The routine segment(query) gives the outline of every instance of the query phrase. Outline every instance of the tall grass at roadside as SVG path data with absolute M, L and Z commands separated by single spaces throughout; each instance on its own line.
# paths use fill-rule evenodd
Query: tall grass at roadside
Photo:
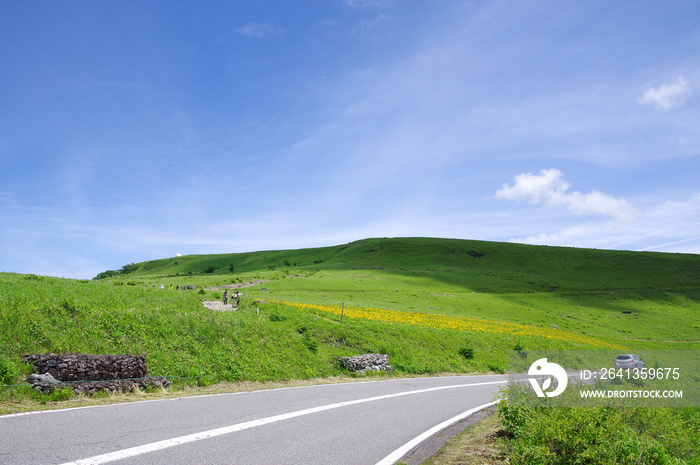
M 511 438 L 506 447 L 509 457 L 509 463 L 526 465 L 535 464 L 567 465 L 572 464 L 630 465 L 645 464 L 700 464 L 700 408 L 665 408 L 569 407 L 513 407 L 506 400 L 499 405 L 499 414 L 506 436 Z M 575 388 L 568 388 L 566 394 L 576 396 Z M 521 389 L 515 385 L 508 389 Z

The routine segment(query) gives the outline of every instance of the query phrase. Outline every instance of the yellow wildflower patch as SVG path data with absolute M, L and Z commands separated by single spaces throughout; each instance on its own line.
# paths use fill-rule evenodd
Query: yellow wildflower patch
M 596 338 L 582 334 L 559 329 L 552 329 L 499 321 L 435 314 L 417 313 L 383 309 L 334 305 L 323 305 L 298 303 L 283 301 L 271 301 L 301 310 L 314 310 L 339 315 L 343 314 L 346 318 L 414 325 L 442 329 L 452 329 L 468 331 L 508 334 L 523 336 L 535 336 L 581 343 L 603 348 L 622 348 L 615 344 L 606 342 Z

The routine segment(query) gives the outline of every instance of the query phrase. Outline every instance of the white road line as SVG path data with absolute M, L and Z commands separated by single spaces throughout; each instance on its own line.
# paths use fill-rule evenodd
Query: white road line
M 250 394 L 264 392 L 321 388 L 339 385 L 358 384 L 388 383 L 388 382 L 420 379 L 422 378 L 391 378 L 393 379 L 366 381 L 351 381 L 347 383 L 328 383 L 312 385 L 282 387 L 278 388 L 262 389 L 251 391 L 244 391 L 210 394 L 195 394 L 188 396 L 134 401 L 130 401 L 120 403 L 86 406 L 32 411 L 1 415 L 0 413 L 0 420 L 16 417 L 67 412 L 75 410 L 81 410 L 101 408 L 118 408 L 124 406 L 129 406 L 148 403 L 180 401 L 184 399 L 198 399 L 212 397 L 218 397 Z M 433 376 L 421 379 L 443 379 L 454 378 L 455 376 Z M 463 375 L 459 377 L 468 377 L 474 375 Z
M 376 465 L 393 465 L 412 449 L 425 440 L 444 429 L 461 420 L 485 408 L 487 408 L 500 402 L 500 399 L 474 408 L 460 414 L 437 425 L 421 434 L 394 451 L 378 462 Z
M 138 446 L 62 464 L 63 465 L 95 465 L 107 463 L 156 451 L 192 442 L 215 437 L 293 418 L 342 407 L 403 396 L 449 389 L 496 384 L 504 384 L 508 381 L 487 382 L 445 386 L 417 390 L 347 401 L 301 410 L 219 428 Z

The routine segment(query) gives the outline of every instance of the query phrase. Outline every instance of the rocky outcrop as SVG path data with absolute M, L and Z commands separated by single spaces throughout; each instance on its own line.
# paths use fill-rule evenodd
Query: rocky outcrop
M 159 377 L 147 377 L 146 358 L 141 355 L 98 355 L 76 354 L 48 354 L 35 354 L 24 356 L 22 360 L 33 365 L 35 373 L 29 376 L 26 380 L 38 391 L 49 393 L 56 389 L 70 388 L 77 393 L 94 393 L 100 391 L 115 392 L 119 390 L 125 390 L 132 391 L 138 388 L 155 387 L 167 387 L 171 384 L 167 378 Z
M 342 367 L 347 369 L 351 372 L 358 373 L 369 371 L 390 371 L 394 369 L 388 363 L 388 354 L 372 354 L 364 354 L 352 357 L 341 357 L 335 358 Z

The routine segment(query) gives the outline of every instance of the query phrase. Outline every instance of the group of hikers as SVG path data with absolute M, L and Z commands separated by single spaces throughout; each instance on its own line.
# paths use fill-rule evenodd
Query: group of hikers
M 232 294 L 231 299 L 231 305 L 236 306 L 238 306 L 243 295 L 243 294 L 237 290 Z M 223 301 L 224 305 L 228 305 L 229 295 L 228 290 L 225 290 L 223 296 Z
M 178 290 L 183 289 L 181 290 L 195 289 L 195 287 L 193 286 L 187 286 L 183 285 L 181 289 L 179 285 L 172 286 L 174 284 L 170 284 L 167 288 L 167 289 L 174 290 L 172 289 Z M 161 288 L 159 289 L 166 289 L 165 285 L 161 283 L 159 287 Z M 156 289 L 156 287 L 155 283 L 151 286 Z
M 241 300 L 244 294 L 236 290 L 231 295 L 231 302 L 230 302 L 232 306 L 239 306 Z M 224 305 L 229 305 L 229 293 L 226 289 L 223 294 L 223 301 Z M 164 289 L 167 287 L 160 283 L 160 289 Z M 182 289 L 193 288 L 191 287 L 182 285 Z M 176 284 L 175 290 L 180 290 L 180 286 Z M 173 285 L 171 284 L 166 288 L 173 289 Z M 154 283 L 153 285 L 154 289 L 156 286 Z

